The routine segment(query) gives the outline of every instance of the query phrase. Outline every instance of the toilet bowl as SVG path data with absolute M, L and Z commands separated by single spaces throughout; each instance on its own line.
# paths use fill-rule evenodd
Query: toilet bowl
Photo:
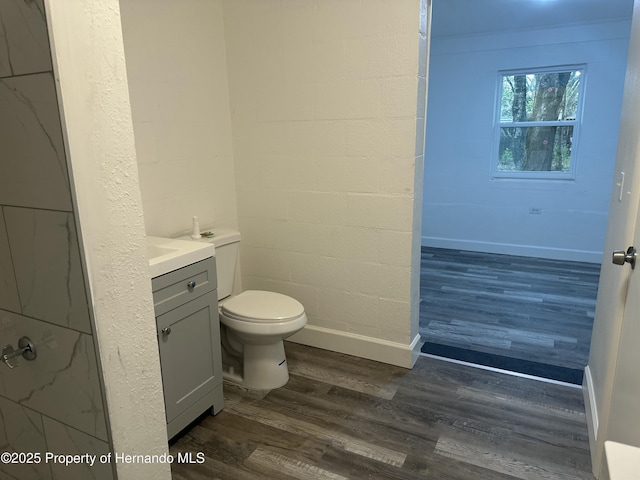
M 248 290 L 221 303 L 219 308 L 223 346 L 223 376 L 228 380 L 251 389 L 271 389 L 280 387 L 286 384 L 289 378 L 283 340 L 303 328 L 308 321 L 302 305 L 293 298 L 274 292 Z
M 255 290 L 247 290 L 232 296 L 240 235 L 236 230 L 220 228 L 210 229 L 214 236 L 197 240 L 214 243 L 215 251 L 218 288 L 218 303 L 221 333 L 223 376 L 225 380 L 241 385 L 249 389 L 273 389 L 285 385 L 289 378 L 283 340 L 303 328 L 308 321 L 302 304 L 289 296 L 274 292 Z

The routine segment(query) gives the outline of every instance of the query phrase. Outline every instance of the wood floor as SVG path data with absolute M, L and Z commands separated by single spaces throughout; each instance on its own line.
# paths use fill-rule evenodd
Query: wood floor
M 422 247 L 420 333 L 424 341 L 574 369 L 583 369 L 588 359 L 599 277 L 600 265 L 594 264 Z
M 546 480 L 594 479 L 590 472 L 588 438 L 581 389 L 497 373 L 422 356 L 411 370 L 285 342 L 291 380 L 286 386 L 271 391 L 251 392 L 225 383 L 225 408 L 216 416 L 204 416 L 172 444 L 170 450 L 173 455 L 187 452 L 204 454 L 203 464 L 172 464 L 173 479 L 280 479 L 321 479 Z

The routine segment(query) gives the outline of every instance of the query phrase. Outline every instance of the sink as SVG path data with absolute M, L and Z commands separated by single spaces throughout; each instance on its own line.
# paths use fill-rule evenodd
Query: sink
M 155 245 L 151 245 L 147 243 L 147 253 L 150 260 L 161 256 L 170 254 L 179 251 L 179 249 L 160 246 Z
M 147 252 L 150 270 L 150 276 L 154 278 L 213 256 L 215 255 L 215 248 L 213 244 L 193 241 L 147 236 L 146 241 Z

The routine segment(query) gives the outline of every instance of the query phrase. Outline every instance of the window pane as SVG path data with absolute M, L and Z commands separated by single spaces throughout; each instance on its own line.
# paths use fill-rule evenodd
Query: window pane
M 517 172 L 539 171 L 562 172 L 569 172 L 573 132 L 573 126 L 540 126 L 538 127 L 504 127 L 500 129 L 499 159 L 498 170 L 504 172 L 510 171 Z
M 544 72 L 528 74 L 511 74 L 502 76 L 500 122 L 546 121 L 573 120 L 576 116 L 580 86 L 581 71 L 551 72 Z

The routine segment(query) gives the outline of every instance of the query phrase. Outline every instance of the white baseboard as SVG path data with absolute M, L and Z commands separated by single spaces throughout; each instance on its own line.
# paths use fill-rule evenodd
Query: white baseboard
M 543 247 L 529 245 L 523 245 L 487 242 L 437 237 L 423 236 L 421 242 L 423 246 L 493 253 L 498 253 L 511 255 L 562 260 L 601 264 L 603 252 L 555 248 Z
M 588 364 L 585 368 L 583 380 L 583 394 L 588 431 L 590 449 L 592 462 L 594 462 L 596 457 L 595 452 L 599 425 L 598 414 L 592 376 Z M 597 471 L 596 466 L 592 465 L 593 472 Z
M 293 342 L 323 349 L 369 359 L 406 368 L 412 368 L 419 357 L 422 344 L 420 334 L 416 335 L 410 344 L 403 344 L 351 333 L 310 325 L 286 339 Z

